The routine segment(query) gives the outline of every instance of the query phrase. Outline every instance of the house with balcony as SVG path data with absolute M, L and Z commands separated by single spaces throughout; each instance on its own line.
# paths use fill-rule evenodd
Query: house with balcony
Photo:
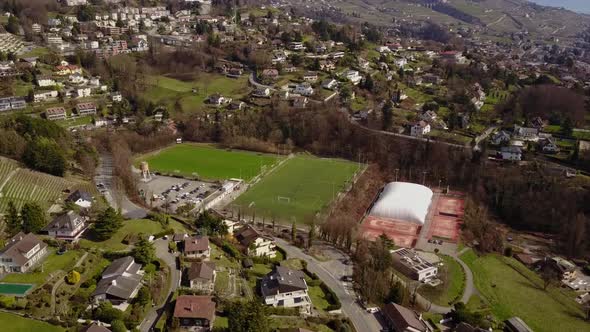
M 0 252 L 0 272 L 7 273 L 26 273 L 33 267 L 42 261 L 48 255 L 48 245 L 31 233 L 26 234 L 22 232 L 20 232 L 7 241 L 5 247 Z
M 247 225 L 233 233 L 236 239 L 242 246 L 246 248 L 246 254 L 253 256 L 267 256 L 273 259 L 276 255 L 276 246 L 271 237 L 266 236 L 262 234 L 250 225 Z
M 53 219 L 43 230 L 50 236 L 60 240 L 71 241 L 77 241 L 82 234 L 87 228 L 86 218 L 82 217 L 77 213 L 73 211 L 69 211 L 66 213 L 58 216 Z
M 100 281 L 98 282 L 95 290 L 92 294 L 95 303 L 99 303 L 105 301 L 109 301 L 115 306 L 124 311 L 127 307 L 130 300 L 135 298 L 141 286 L 144 273 L 141 269 L 141 265 L 136 263 L 131 255 L 114 260 L 103 272 Z
M 282 266 L 277 266 L 261 280 L 261 294 L 265 304 L 274 307 L 299 308 L 302 313 L 311 313 L 312 303 L 308 293 L 308 287 L 305 279 L 305 275 L 302 271 L 292 270 Z

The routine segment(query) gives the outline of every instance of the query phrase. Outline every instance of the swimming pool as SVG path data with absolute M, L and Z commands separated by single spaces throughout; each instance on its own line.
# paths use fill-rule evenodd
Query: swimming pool
M 5 295 L 10 295 L 19 297 L 23 297 L 27 295 L 33 288 L 34 284 L 26 284 L 6 283 L 0 283 L 0 294 Z

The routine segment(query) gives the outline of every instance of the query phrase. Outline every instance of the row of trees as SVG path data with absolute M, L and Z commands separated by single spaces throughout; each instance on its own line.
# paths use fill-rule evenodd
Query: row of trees
M 8 204 L 8 210 L 5 218 L 5 222 L 7 227 L 6 231 L 12 236 L 22 231 L 26 233 L 36 233 L 42 230 L 46 225 L 47 221 L 43 210 L 37 203 L 25 203 L 19 212 L 17 208 L 11 200 Z

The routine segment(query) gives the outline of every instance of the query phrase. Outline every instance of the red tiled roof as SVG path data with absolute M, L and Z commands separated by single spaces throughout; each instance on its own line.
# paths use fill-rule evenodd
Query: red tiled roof
M 215 304 L 212 300 L 212 296 L 203 296 L 181 295 L 176 300 L 174 312 L 174 318 L 196 318 L 207 319 L 211 321 L 214 319 L 215 311 Z

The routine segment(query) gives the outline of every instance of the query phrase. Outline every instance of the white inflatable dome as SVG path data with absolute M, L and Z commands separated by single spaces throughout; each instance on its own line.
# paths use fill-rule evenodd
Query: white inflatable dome
M 433 191 L 422 185 L 404 182 L 393 182 L 386 185 L 370 212 L 372 216 L 403 221 L 411 222 L 424 225 L 433 196 Z

